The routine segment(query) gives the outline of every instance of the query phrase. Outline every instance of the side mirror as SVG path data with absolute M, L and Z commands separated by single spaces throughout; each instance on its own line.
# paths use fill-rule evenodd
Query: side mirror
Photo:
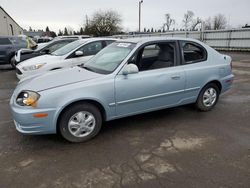
M 75 56 L 83 56 L 83 52 L 81 51 L 76 51 L 75 54 Z
M 123 75 L 134 74 L 139 72 L 139 71 L 138 67 L 134 64 L 127 64 L 124 68 L 122 72 Z

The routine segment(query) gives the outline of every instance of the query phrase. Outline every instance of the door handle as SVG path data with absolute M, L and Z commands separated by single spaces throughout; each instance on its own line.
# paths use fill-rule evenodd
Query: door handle
M 174 76 L 172 76 L 171 79 L 176 80 L 180 79 L 180 76 L 176 75 Z

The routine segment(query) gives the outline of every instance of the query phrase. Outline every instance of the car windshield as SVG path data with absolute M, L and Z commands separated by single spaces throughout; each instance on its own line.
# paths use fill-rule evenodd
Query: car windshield
M 70 43 L 59 49 L 53 52 L 52 55 L 61 56 L 66 54 L 70 52 L 78 47 L 79 47 L 84 43 L 80 40 L 77 40 L 77 41 Z
M 82 67 L 88 70 L 102 74 L 108 74 L 114 71 L 120 64 L 128 55 L 133 49 L 135 46 L 136 45 L 132 43 L 122 42 L 115 42 L 107 47 L 101 51 L 95 56 L 86 63 L 86 64 Z

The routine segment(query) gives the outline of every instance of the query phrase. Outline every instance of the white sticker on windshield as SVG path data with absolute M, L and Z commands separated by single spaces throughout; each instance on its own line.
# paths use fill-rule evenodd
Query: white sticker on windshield
M 116 45 L 119 47 L 125 47 L 126 48 L 130 46 L 132 44 L 128 43 L 120 43 Z

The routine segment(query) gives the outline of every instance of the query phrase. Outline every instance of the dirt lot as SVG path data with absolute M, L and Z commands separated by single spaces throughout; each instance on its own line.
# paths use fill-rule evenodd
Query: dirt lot
M 231 53 L 234 60 L 235 81 L 232 89 L 221 97 L 219 102 L 213 111 L 205 113 L 198 112 L 190 106 L 174 108 L 122 119 L 106 123 L 98 137 L 89 142 L 80 144 L 70 144 L 55 135 L 43 136 L 23 136 L 16 131 L 11 118 L 8 101 L 17 82 L 14 71 L 6 70 L 0 70 L 0 188 L 19 187 L 32 188 L 37 187 L 41 188 L 50 187 L 98 187 L 102 188 L 109 187 L 189 187 L 250 187 L 250 54 Z

